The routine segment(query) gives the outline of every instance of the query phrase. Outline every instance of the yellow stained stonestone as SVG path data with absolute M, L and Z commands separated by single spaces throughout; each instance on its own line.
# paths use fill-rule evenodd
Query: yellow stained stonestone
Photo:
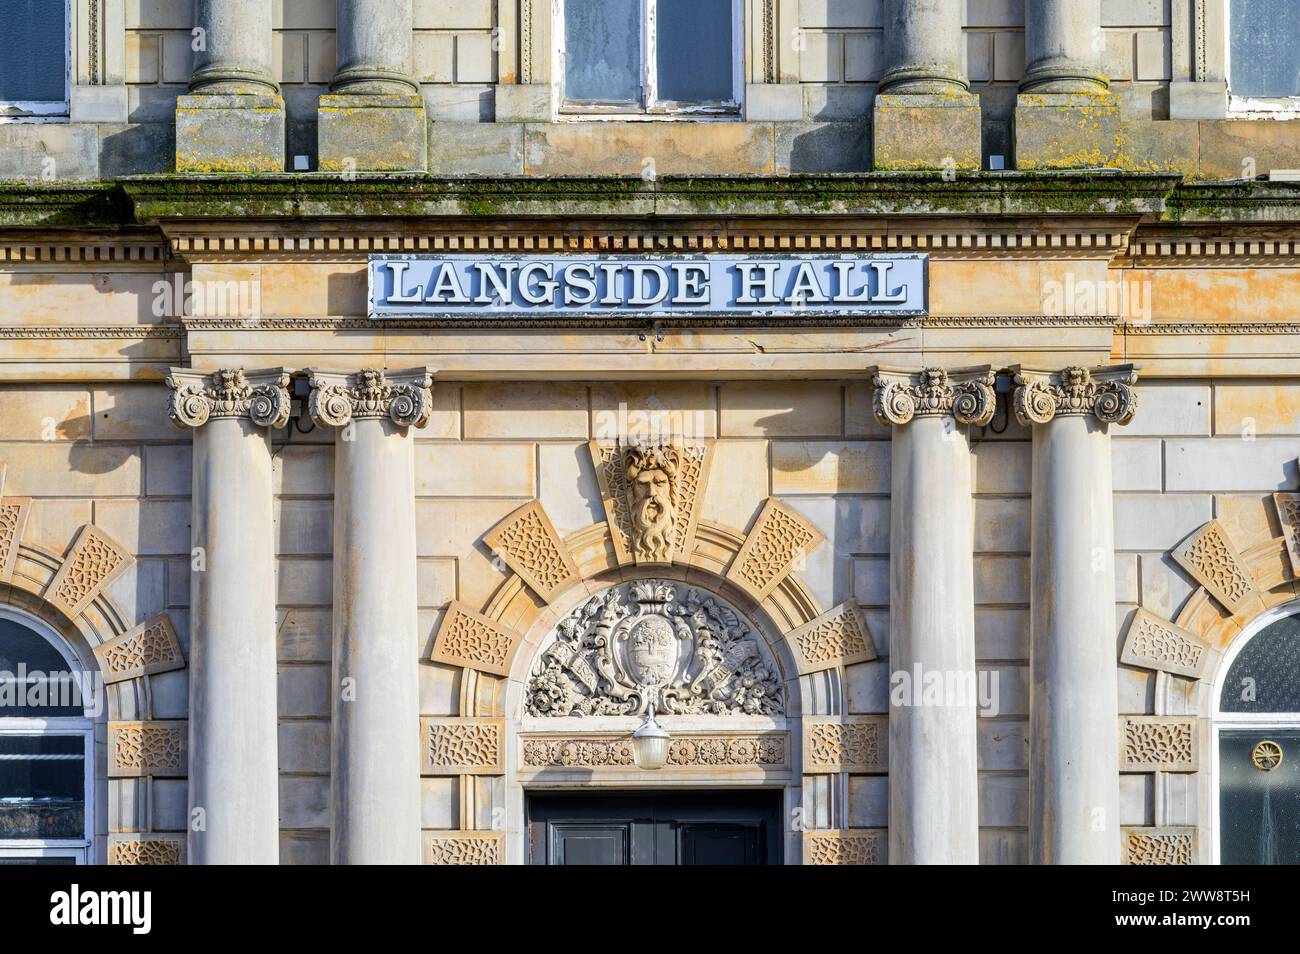
M 269 316 L 364 316 L 367 311 L 367 271 L 364 263 L 294 263 L 290 264 L 266 264 L 261 267 L 261 290 L 262 314 Z
M 724 384 L 720 390 L 721 437 L 832 437 L 841 435 L 843 426 L 843 387 L 839 382 L 771 382 L 743 381 Z
M 531 175 L 589 175 L 597 172 L 607 175 L 643 175 L 651 167 L 656 174 L 761 174 L 775 171 L 775 134 L 771 124 L 729 123 L 653 123 L 619 122 L 561 123 L 528 123 L 525 132 L 525 173 Z
M 431 497 L 534 497 L 537 487 L 535 445 L 528 443 L 486 443 L 422 442 L 415 445 L 416 495 Z
M 588 389 L 583 385 L 542 382 L 510 382 L 506 383 L 466 383 L 463 393 L 464 435 L 466 439 L 511 438 L 532 439 L 588 438 Z
M 6 440 L 45 441 L 70 441 L 88 437 L 91 432 L 91 408 L 89 392 L 85 388 L 75 387 L 42 388 L 36 385 L 0 387 L 0 435 Z M 0 461 L 6 457 L 6 449 L 0 443 Z
M 772 493 L 779 495 L 784 494 L 889 493 L 891 444 L 887 441 L 849 442 L 808 442 L 774 441 L 771 445 Z
M 153 287 L 167 277 L 160 262 L 156 270 L 140 271 L 54 272 L 0 271 L 0 295 L 4 302 L 0 325 L 130 325 L 155 323 L 168 313 L 162 310 L 159 292 Z
M 1271 495 L 1252 495 L 1216 495 L 1215 500 L 1215 515 L 1239 551 L 1270 541 L 1281 536 L 1282 532 L 1275 506 Z
M 139 496 L 142 491 L 142 468 L 139 446 L 116 444 L 94 444 L 82 441 L 63 443 L 5 444 L 1 452 L 8 467 L 4 493 L 10 496 L 56 497 Z
M 770 493 L 768 454 L 768 442 L 760 440 L 724 440 L 714 444 L 711 472 L 712 476 L 700 507 L 700 521 L 713 521 L 743 533 L 761 505 Z
M 1214 389 L 1214 417 L 1216 434 L 1238 434 L 1253 432 L 1257 434 L 1300 434 L 1300 385 L 1293 381 L 1270 380 L 1261 382 L 1216 383 Z
M 1294 303 L 1300 296 L 1300 268 L 1292 266 L 1224 268 L 1207 266 L 1170 269 L 1134 269 L 1132 275 L 1133 280 L 1149 282 L 1152 317 L 1153 321 L 1206 322 L 1290 322 L 1296 320 Z
M 617 438 L 625 442 L 663 439 L 679 436 L 690 438 L 711 438 L 717 435 L 717 402 L 715 385 L 710 382 L 605 382 L 593 384 L 591 390 L 592 436 L 601 441 L 612 441 Z

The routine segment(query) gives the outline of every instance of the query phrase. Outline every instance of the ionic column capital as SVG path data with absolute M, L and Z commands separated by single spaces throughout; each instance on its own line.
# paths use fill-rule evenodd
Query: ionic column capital
M 1013 402 L 1017 417 L 1025 426 L 1048 423 L 1056 417 L 1069 415 L 1094 416 L 1103 423 L 1123 425 L 1130 422 L 1137 408 L 1137 371 L 1132 364 L 1088 369 L 1081 367 L 1070 367 L 1054 372 L 1040 371 L 1017 367 L 1013 369 L 1016 387 Z
M 432 404 L 431 391 L 433 375 L 429 368 L 421 367 L 397 371 L 366 369 L 351 373 L 314 370 L 309 372 L 311 392 L 309 408 L 313 420 L 324 426 L 343 426 L 354 420 L 389 418 L 400 427 L 423 427 L 429 419 Z
M 995 374 L 990 366 L 950 371 L 940 368 L 924 368 L 918 372 L 896 371 L 877 368 L 872 375 L 875 389 L 874 409 L 877 419 L 884 425 L 903 425 L 917 417 L 951 416 L 962 425 L 985 425 L 992 419 L 996 406 L 994 388 Z
M 208 372 L 174 368 L 165 380 L 171 391 L 168 407 L 170 420 L 179 427 L 200 427 L 212 419 L 248 417 L 257 426 L 279 429 L 285 427 L 290 417 L 291 401 L 287 388 L 290 377 L 289 369 L 279 368 L 249 372 L 242 368 L 224 369 Z

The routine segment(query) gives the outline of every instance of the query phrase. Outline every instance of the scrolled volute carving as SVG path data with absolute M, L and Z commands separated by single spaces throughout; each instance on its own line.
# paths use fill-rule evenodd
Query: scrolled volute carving
M 392 372 L 368 368 L 352 374 L 311 371 L 309 411 L 315 421 L 326 426 L 342 427 L 355 419 L 374 419 L 387 417 L 400 427 L 421 427 L 428 422 L 432 406 L 432 375 L 426 368 Z
M 291 400 L 288 392 L 289 372 L 283 368 L 250 373 L 239 368 L 219 370 L 210 374 L 175 368 L 166 379 L 167 386 L 172 389 L 169 399 L 169 418 L 179 427 L 200 427 L 212 419 L 247 417 L 258 426 L 279 429 L 287 425 L 291 411 Z
M 909 423 L 914 417 L 951 416 L 962 425 L 984 425 L 990 422 L 997 406 L 993 385 L 996 377 L 991 368 L 951 373 L 941 368 L 927 368 L 915 373 L 879 371 L 872 377 L 875 390 L 874 410 L 878 420 L 885 425 L 899 425 Z
M 1045 424 L 1060 415 L 1094 416 L 1103 423 L 1123 425 L 1131 421 L 1137 409 L 1136 372 L 1131 366 L 1093 369 L 1071 366 L 1053 374 L 1017 369 L 1014 378 L 1016 386 L 1013 403 L 1017 417 L 1023 425 Z

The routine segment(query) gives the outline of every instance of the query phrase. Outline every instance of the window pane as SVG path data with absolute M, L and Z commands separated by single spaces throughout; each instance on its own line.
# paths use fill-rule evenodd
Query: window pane
M 641 49 L 640 0 L 565 0 L 565 95 L 568 100 L 640 102 Z
M 15 620 L 0 619 L 0 717 L 47 717 L 84 715 L 84 705 L 79 686 L 62 655 L 37 633 Z
M 84 838 L 85 740 L 80 736 L 0 735 L 0 839 Z
M 1221 690 L 1220 709 L 1225 712 L 1267 713 L 1300 712 L 1300 616 L 1289 616 L 1272 623 L 1251 638 L 1234 660 Z
M 1230 88 L 1233 95 L 1252 97 L 1280 97 L 1300 95 L 1300 16 L 1296 15 L 1294 0 L 1232 0 L 1230 18 Z
M 48 101 L 61 102 L 65 100 L 66 6 L 64 0 L 0 0 L 0 77 L 0 101 Z
M 672 101 L 701 102 L 730 100 L 734 98 L 733 79 L 732 0 L 657 0 L 656 55 L 658 99 Z
M 1219 751 L 1220 781 L 1220 861 L 1225 864 L 1300 864 L 1300 733 L 1295 730 L 1221 730 Z M 1264 761 L 1255 756 L 1260 745 L 1281 754 L 1281 761 Z

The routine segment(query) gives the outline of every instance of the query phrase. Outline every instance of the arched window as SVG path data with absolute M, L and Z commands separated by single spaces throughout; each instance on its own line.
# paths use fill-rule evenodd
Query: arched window
M 0 864 L 75 864 L 88 862 L 92 836 L 94 723 L 87 713 L 90 694 L 83 692 L 84 674 L 72 652 L 52 629 L 33 616 L 9 607 L 0 607 Z
M 1214 733 L 1218 834 L 1215 847 L 1217 861 L 1227 864 L 1300 864 L 1300 603 L 1292 603 L 1265 614 L 1235 641 L 1223 663 L 1224 676 L 1218 686 Z

